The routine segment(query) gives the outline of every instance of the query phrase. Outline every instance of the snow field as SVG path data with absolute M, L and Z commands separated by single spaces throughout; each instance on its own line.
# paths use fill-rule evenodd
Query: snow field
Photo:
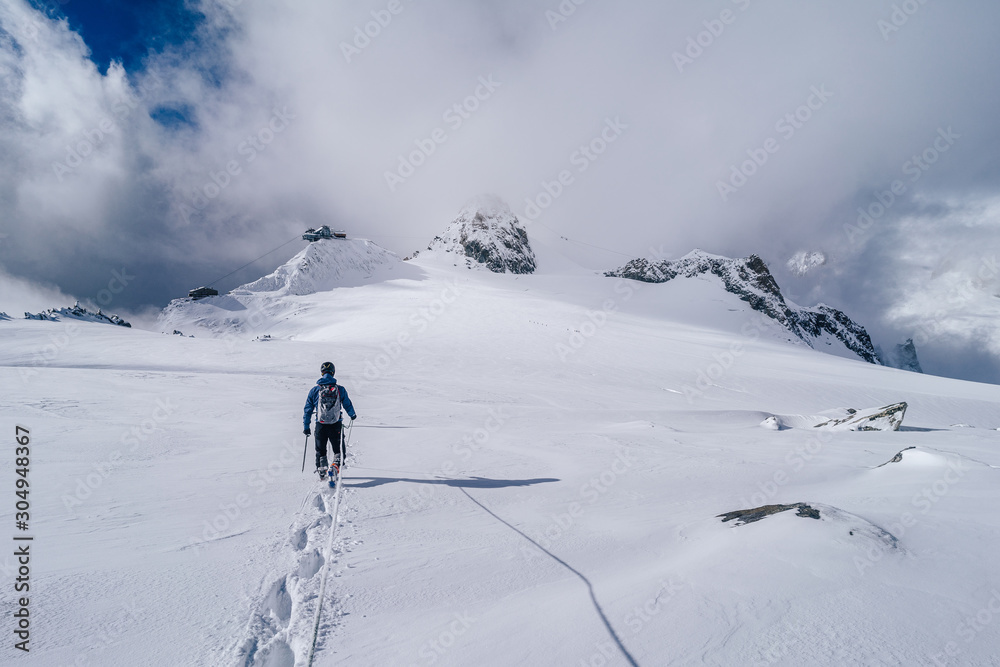
M 705 280 L 636 286 L 629 297 L 616 280 L 590 275 L 503 276 L 464 270 L 418 258 L 403 277 L 276 300 L 236 336 L 208 337 L 225 329 L 215 313 L 169 323 L 195 339 L 83 323 L 54 359 L 24 378 L 24 364 L 59 322 L 4 322 L 0 328 L 3 421 L 29 426 L 36 441 L 32 477 L 36 545 L 33 653 L 23 664 L 304 665 L 330 521 L 328 489 L 301 472 L 301 406 L 322 361 L 333 359 L 361 417 L 354 428 L 317 654 L 317 665 L 613 665 L 762 664 L 997 664 L 1000 622 L 976 620 L 1000 582 L 992 555 L 1000 543 L 995 507 L 1000 388 L 908 373 L 825 355 L 760 332 L 742 334 L 753 313 Z M 904 431 L 868 433 L 761 428 L 767 416 L 813 415 L 839 407 L 866 408 L 908 401 Z M 820 509 L 819 521 L 784 512 L 742 527 L 719 521 L 717 514 L 764 504 L 797 502 Z

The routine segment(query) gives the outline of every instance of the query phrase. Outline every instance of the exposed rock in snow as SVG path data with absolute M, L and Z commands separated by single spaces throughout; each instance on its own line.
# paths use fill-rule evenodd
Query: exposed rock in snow
M 311 243 L 294 257 L 270 274 L 233 290 L 230 294 L 235 295 L 262 292 L 276 292 L 293 295 L 305 295 L 333 289 L 337 287 L 357 285 L 400 263 L 398 256 L 375 243 L 365 239 L 321 239 Z
M 789 428 L 821 428 L 826 430 L 849 431 L 897 431 L 901 426 L 908 403 L 901 402 L 886 406 L 863 409 L 839 408 L 825 411 L 817 415 L 773 415 L 764 420 L 759 426 L 771 430 L 783 430 Z
M 898 431 L 902 423 L 907 407 L 907 402 L 901 402 L 884 407 L 861 410 L 847 409 L 848 415 L 840 418 L 828 420 L 815 425 L 815 428 L 822 428 L 832 430 L 865 431 Z
M 75 319 L 84 321 L 106 323 L 130 328 L 131 324 L 115 314 L 105 315 L 99 308 L 96 313 L 88 310 L 77 301 L 73 306 L 68 308 L 50 309 L 34 314 L 25 312 L 25 319 L 38 320 L 59 321 L 63 318 Z
M 909 450 L 914 450 L 917 448 L 913 446 L 904 449 L 899 452 L 889 461 L 876 467 L 882 467 L 889 464 L 894 463 L 898 463 L 902 461 L 904 456 L 904 453 Z
M 0 321 L 11 321 L 9 320 L 13 319 L 4 312 L 0 312 Z
M 908 339 L 903 343 L 897 344 L 891 353 L 884 353 L 880 346 L 876 346 L 876 351 L 880 360 L 883 365 L 913 372 L 922 373 L 922 368 L 918 358 L 914 343 L 912 339 Z
M 828 530 L 832 529 L 837 535 L 849 538 L 871 559 L 876 557 L 881 558 L 882 553 L 897 553 L 901 550 L 896 536 L 866 519 L 836 507 L 823 504 L 798 502 L 791 504 L 775 504 L 730 512 L 717 516 L 724 522 L 736 520 L 735 526 L 742 526 L 793 509 L 797 510 L 795 516 L 814 519 Z M 856 567 L 865 568 L 865 560 L 860 565 L 855 561 Z M 811 524 L 796 524 L 806 526 Z
M 663 283 L 678 277 L 692 278 L 704 274 L 712 274 L 721 279 L 725 289 L 749 304 L 754 309 L 782 324 L 797 337 L 813 347 L 823 338 L 828 335 L 838 340 L 849 350 L 868 363 L 879 364 L 878 356 L 867 331 L 841 311 L 822 304 L 809 308 L 800 307 L 785 300 L 777 284 L 764 261 L 756 253 L 744 258 L 732 259 L 696 250 L 679 259 L 651 262 L 643 258 L 632 260 L 617 270 L 606 272 L 607 276 L 626 278 L 651 283 Z
M 843 312 L 822 303 L 812 308 L 796 307 L 791 303 L 793 310 L 793 324 L 799 325 L 790 327 L 802 339 L 811 344 L 826 334 L 830 334 L 865 361 L 875 364 L 879 362 L 869 335 L 863 326 L 855 322 Z
M 443 234 L 434 238 L 428 246 L 428 250 L 457 254 L 468 268 L 482 266 L 496 273 L 532 274 L 536 267 L 535 256 L 529 242 L 527 233 L 507 204 L 503 200 L 491 195 L 483 195 L 469 202 Z
M 777 416 L 772 415 L 761 422 L 760 426 L 769 430 L 773 430 L 778 431 L 783 430 L 787 428 L 778 418 Z
M 716 516 L 724 521 L 737 520 L 735 525 L 739 526 L 758 521 L 771 515 L 793 509 L 797 509 L 796 516 L 805 518 L 820 519 L 820 512 L 809 505 L 801 502 L 787 505 L 776 504 L 763 506 L 755 508 L 730 512 Z
M 826 263 L 826 256 L 820 252 L 812 252 L 800 251 L 796 253 L 787 261 L 786 266 L 792 273 L 799 276 L 803 276 L 810 271 Z

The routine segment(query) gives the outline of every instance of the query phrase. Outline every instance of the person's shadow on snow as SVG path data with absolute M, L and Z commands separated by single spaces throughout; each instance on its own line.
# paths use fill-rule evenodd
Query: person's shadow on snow
M 540 478 L 520 480 L 507 480 L 491 479 L 482 477 L 422 479 L 381 477 L 363 477 L 344 477 L 344 486 L 350 488 L 369 488 L 391 483 L 401 482 L 421 484 L 441 485 L 460 488 L 469 488 L 488 489 L 527 486 L 543 483 L 557 482 L 561 480 L 554 478 Z M 358 483 L 354 480 L 370 480 Z

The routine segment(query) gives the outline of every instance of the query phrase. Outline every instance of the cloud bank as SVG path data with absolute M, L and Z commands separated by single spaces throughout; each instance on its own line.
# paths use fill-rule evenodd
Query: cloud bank
M 562 243 L 569 255 L 581 248 L 559 236 L 639 257 L 654 246 L 678 257 L 694 247 L 729 255 L 762 254 L 794 298 L 842 307 L 888 340 L 912 335 L 935 314 L 936 269 L 951 260 L 949 275 L 972 284 L 981 264 L 1000 251 L 996 233 L 997 161 L 1000 44 L 994 37 L 1000 6 L 984 0 L 950 4 L 927 0 L 818 2 L 719 0 L 707 3 L 577 2 L 379 0 L 361 3 L 204 1 L 196 8 L 205 17 L 190 41 L 152 53 L 135 72 L 114 64 L 102 75 L 67 22 L 40 13 L 21 0 L 0 3 L 0 233 L 0 262 L 11 274 L 93 300 L 122 269 L 135 277 L 115 301 L 123 307 L 161 304 L 295 238 L 305 227 L 331 223 L 406 254 L 439 233 L 466 199 L 483 191 L 501 194 L 535 233 Z M 962 354 L 986 349 L 995 331 L 987 322 L 968 327 L 965 305 L 948 310 L 965 343 L 925 366 L 931 372 L 969 373 Z M 218 284 L 223 289 L 254 279 L 296 252 L 293 242 Z M 827 258 L 800 275 L 787 265 L 804 247 Z M 585 256 L 597 269 L 619 265 L 623 257 L 607 252 L 603 259 Z M 978 307 L 994 307 L 991 294 Z

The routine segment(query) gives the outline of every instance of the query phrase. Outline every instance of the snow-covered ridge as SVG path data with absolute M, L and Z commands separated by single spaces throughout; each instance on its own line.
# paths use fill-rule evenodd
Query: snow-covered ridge
M 412 267 L 406 266 L 398 256 L 369 239 L 320 239 L 310 243 L 292 258 L 269 274 L 224 294 L 196 299 L 190 298 L 175 299 L 161 312 L 156 326 L 162 332 L 198 330 L 211 335 L 259 335 L 272 333 L 270 329 L 275 323 L 287 320 L 290 312 L 298 312 L 304 300 L 315 304 L 314 295 L 322 295 L 343 287 L 356 287 L 413 274 Z M 286 335 L 302 332 L 293 327 Z
M 398 256 L 375 243 L 364 239 L 322 239 L 310 244 L 286 263 L 270 274 L 233 290 L 232 295 L 265 292 L 277 292 L 290 295 L 305 295 L 333 289 L 337 287 L 355 285 L 373 277 L 384 269 L 389 269 L 402 261 Z
M 633 259 L 617 270 L 606 272 L 607 276 L 625 278 L 650 283 L 664 283 L 678 277 L 692 278 L 704 274 L 711 274 L 720 278 L 726 290 L 746 302 L 755 310 L 780 323 L 797 337 L 812 347 L 828 333 L 860 358 L 870 363 L 880 364 L 879 357 L 867 331 L 841 311 L 823 304 L 808 308 L 800 307 L 785 300 L 776 281 L 763 260 L 755 254 L 742 258 L 727 258 L 696 250 L 679 259 L 653 262 L 643 258 Z
M 34 314 L 25 312 L 24 317 L 30 320 L 39 320 L 58 321 L 65 318 L 91 322 L 106 323 L 130 328 L 131 324 L 115 314 L 106 315 L 99 309 L 95 312 L 89 311 L 77 301 L 74 306 L 55 309 L 50 309 Z M 0 319 L 12 319 L 4 313 L 0 313 Z
M 532 274 L 536 267 L 536 259 L 529 242 L 527 233 L 507 204 L 495 196 L 483 195 L 467 203 L 444 233 L 434 238 L 428 246 L 428 250 L 454 253 L 460 256 L 468 268 L 482 266 L 496 273 Z

